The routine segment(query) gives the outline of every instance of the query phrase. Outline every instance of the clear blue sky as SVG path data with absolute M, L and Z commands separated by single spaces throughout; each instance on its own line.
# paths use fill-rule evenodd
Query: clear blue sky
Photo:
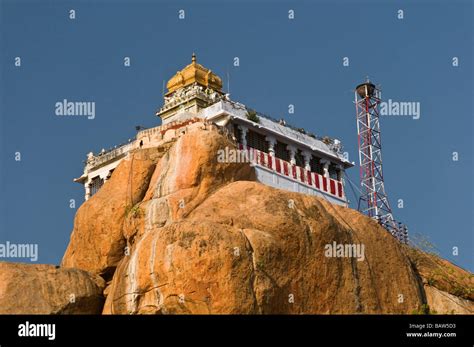
M 352 89 L 368 75 L 382 86 L 384 99 L 421 102 L 421 117 L 418 121 L 407 117 L 385 117 L 381 119 L 386 186 L 396 218 L 408 224 L 410 232 L 427 235 L 445 257 L 470 270 L 474 269 L 473 250 L 473 19 L 472 1 L 282 1 L 272 5 L 268 1 L 212 2 L 93 1 L 16 1 L 0 0 L 1 64 L 0 95 L 0 242 L 38 243 L 40 263 L 59 263 L 70 237 L 76 210 L 69 208 L 69 199 L 76 199 L 78 207 L 83 200 L 83 187 L 71 180 L 81 175 L 86 153 L 124 142 L 135 134 L 135 125 L 152 126 L 161 123 L 153 113 L 162 103 L 162 83 L 189 62 L 194 50 L 199 62 L 224 77 L 229 73 L 231 97 L 275 118 L 285 117 L 289 122 L 318 134 L 340 138 L 353 161 L 357 161 L 357 141 Z M 96 102 L 96 119 L 56 117 L 54 104 L 64 99 Z M 358 182 L 359 169 L 355 167 L 348 173 L 352 182 Z M 185 9 L 186 20 L 178 20 L 178 9 Z M 131 68 L 122 66 L 125 55 L 131 58 Z M 76 20 L 69 20 L 69 9 L 76 9 Z M 288 20 L 288 9 L 295 9 L 295 20 Z M 295 104 L 295 115 L 288 115 L 288 104 Z M 233 57 L 240 57 L 240 67 L 232 67 Z M 404 9 L 404 20 L 397 19 L 397 9 Z M 405 207 L 398 210 L 395 202 L 403 198 Z M 350 67 L 343 67 L 342 57 L 349 57 Z M 459 57 L 459 67 L 452 67 L 452 57 Z M 21 163 L 13 160 L 16 151 L 21 152 Z M 13 65 L 17 55 L 22 61 L 21 68 Z M 459 152 L 459 162 L 452 161 L 453 151 Z M 451 254 L 454 246 L 459 247 L 459 257 Z

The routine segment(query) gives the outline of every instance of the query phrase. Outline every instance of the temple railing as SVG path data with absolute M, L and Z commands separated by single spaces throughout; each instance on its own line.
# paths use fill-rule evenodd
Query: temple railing
M 199 121 L 202 121 L 202 118 L 195 117 L 182 121 L 176 121 L 172 122 L 162 125 L 151 128 L 140 130 L 137 134 L 136 138 L 125 144 L 113 149 L 96 154 L 89 158 L 86 162 L 89 168 L 94 168 L 108 162 L 113 160 L 127 153 L 132 149 L 137 138 L 139 139 L 145 136 L 151 136 L 149 137 L 158 136 L 163 136 L 166 131 L 171 130 L 178 129 Z
M 245 145 L 245 149 L 247 152 L 249 161 L 254 164 L 258 165 L 288 178 L 316 189 L 340 199 L 346 200 L 345 199 L 344 191 L 342 182 L 324 176 L 314 172 L 309 171 L 304 168 L 294 165 L 289 162 L 279 158 L 270 155 L 270 154 Z M 239 143 L 239 149 L 244 151 L 244 146 Z
M 191 124 L 196 122 L 203 121 L 203 119 L 198 117 L 195 117 L 185 120 L 175 121 L 162 125 L 142 130 L 137 133 L 137 138 L 139 138 L 145 136 L 163 135 L 166 131 L 180 128 Z
M 141 130 L 137 133 L 137 137 L 148 136 L 152 136 L 161 132 L 162 130 L 162 126 L 157 126 L 155 127 L 142 130 Z
M 90 167 L 96 167 L 113 160 L 118 157 L 125 154 L 131 150 L 133 146 L 133 142 L 131 142 L 126 144 L 109 151 L 108 152 L 100 153 L 99 154 L 94 156 L 87 160 L 87 165 Z

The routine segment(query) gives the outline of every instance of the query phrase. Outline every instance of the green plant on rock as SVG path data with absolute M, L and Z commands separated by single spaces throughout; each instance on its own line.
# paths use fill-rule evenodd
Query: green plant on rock
M 133 218 L 138 218 L 142 216 L 143 215 L 143 211 L 140 207 L 139 205 L 134 205 L 136 206 L 131 207 L 128 212 Z
M 456 284 L 455 283 L 453 290 L 452 288 L 451 294 L 452 294 L 459 297 L 464 297 L 468 296 L 469 292 L 469 290 L 468 289 Z
M 430 312 L 430 308 L 428 304 L 423 304 L 417 309 L 412 311 L 412 314 L 417 315 L 428 315 L 432 313 L 436 313 L 433 311 L 434 312 Z
M 265 262 L 264 259 L 260 258 L 256 261 L 256 269 L 260 270 L 264 269 Z
M 260 123 L 260 120 L 258 116 L 256 111 L 248 108 L 247 111 L 247 119 L 251 121 L 256 123 Z

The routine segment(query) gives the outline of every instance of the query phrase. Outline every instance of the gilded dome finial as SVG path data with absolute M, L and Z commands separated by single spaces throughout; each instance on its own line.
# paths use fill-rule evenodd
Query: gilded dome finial
M 221 78 L 208 69 L 201 65 L 197 63 L 196 55 L 194 52 L 192 55 L 192 62 L 181 70 L 176 73 L 168 82 L 166 86 L 169 91 L 165 95 L 170 95 L 179 89 L 193 84 L 195 83 L 203 87 L 211 89 L 215 91 L 221 92 L 222 88 L 222 82 Z

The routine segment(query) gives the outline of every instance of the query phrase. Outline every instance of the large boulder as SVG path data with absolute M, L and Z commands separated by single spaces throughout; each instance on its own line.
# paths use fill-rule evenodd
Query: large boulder
M 95 274 L 99 274 L 108 280 L 112 276 L 116 266 L 125 253 L 126 241 L 122 234 L 122 225 L 127 214 L 131 212 L 134 205 L 142 199 L 148 187 L 148 184 L 154 170 L 156 161 L 160 154 L 155 148 L 132 153 L 121 162 L 105 185 L 78 209 L 74 223 L 74 227 L 69 244 L 62 260 L 62 266 L 82 269 Z
M 158 147 L 134 150 L 120 163 L 104 186 L 80 207 L 76 215 L 70 241 L 62 261 L 62 266 L 78 268 L 103 276 L 107 281 L 111 280 L 117 264 L 125 255 L 127 251 L 149 226 L 168 223 L 185 215 L 204 200 L 210 193 L 225 184 L 238 180 L 255 180 L 254 170 L 248 164 L 218 162 L 218 149 L 235 148 L 232 142 L 215 127 L 203 125 L 202 129 L 196 128 L 185 135 L 164 143 Z
M 105 285 L 103 279 L 78 269 L 59 268 L 53 265 L 44 265 L 0 262 L 0 314 L 101 314 L 104 301 L 102 293 Z
M 372 220 L 350 209 L 334 206 L 319 198 L 275 189 L 255 182 L 236 182 L 227 185 L 211 195 L 184 218 L 165 225 L 150 228 L 135 245 L 130 256 L 123 259 L 116 272 L 103 313 L 341 313 L 408 313 L 422 306 L 423 294 L 415 273 L 397 241 Z M 327 256 L 326 246 L 334 243 L 345 245 L 365 245 L 363 258 Z
M 104 292 L 106 300 L 103 310 L 104 314 L 219 313 L 393 313 L 408 314 L 425 311 L 428 306 L 434 311 L 462 313 L 460 306 L 455 307 L 440 297 L 445 293 L 460 299 L 456 302 L 469 310 L 472 300 L 472 274 L 453 267 L 445 260 L 436 265 L 463 278 L 453 286 L 452 277 L 429 277 L 437 271 L 413 255 L 413 249 L 400 244 L 384 229 L 373 220 L 351 209 L 333 205 L 322 198 L 275 189 L 256 182 L 254 169 L 247 163 L 219 162 L 218 150 L 236 148 L 227 135 L 216 127 L 203 124 L 160 146 L 132 152 L 118 167 L 103 188 L 81 207 L 77 213 L 73 232 L 62 265 L 86 270 L 104 277 L 108 283 Z M 348 251 L 361 252 L 349 256 Z

